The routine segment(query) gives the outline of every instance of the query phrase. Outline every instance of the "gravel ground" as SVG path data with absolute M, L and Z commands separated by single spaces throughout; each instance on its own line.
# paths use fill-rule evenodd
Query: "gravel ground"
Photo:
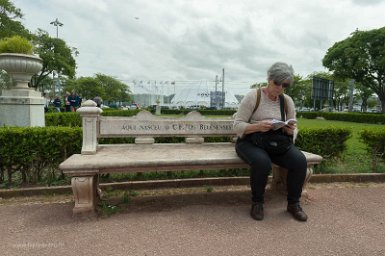
M 97 218 L 83 219 L 72 219 L 73 202 L 70 195 L 22 197 L 7 199 L 0 199 L 0 225 L 1 229 L 0 254 L 9 256 L 16 255 L 170 255 L 322 255 L 385 255 L 385 183 L 330 183 L 311 185 L 308 188 L 310 199 L 303 202 L 303 207 L 310 219 L 305 223 L 296 222 L 285 210 L 286 204 L 284 195 L 268 190 L 266 194 L 265 219 L 261 222 L 254 221 L 249 215 L 249 188 L 245 186 L 212 187 L 181 189 L 164 189 L 139 191 L 139 195 L 130 199 L 129 203 L 121 204 L 119 212 L 109 216 L 101 215 Z M 121 196 L 110 195 L 105 204 L 111 204 L 123 200 Z

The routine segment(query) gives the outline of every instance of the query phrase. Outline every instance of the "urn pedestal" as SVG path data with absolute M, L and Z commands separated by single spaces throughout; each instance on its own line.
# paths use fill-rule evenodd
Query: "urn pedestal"
M 3 89 L 0 98 L 0 126 L 20 126 L 24 127 L 35 126 L 45 127 L 44 107 L 45 99 L 42 97 L 40 92 L 28 87 L 28 83 L 33 75 L 40 71 L 42 68 L 42 60 L 38 57 L 30 55 L 5 53 L 0 55 L 0 68 L 6 71 L 10 76 L 15 85 L 7 89 Z

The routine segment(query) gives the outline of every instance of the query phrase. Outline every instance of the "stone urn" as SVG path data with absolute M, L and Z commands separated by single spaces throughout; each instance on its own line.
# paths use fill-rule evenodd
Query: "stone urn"
M 28 83 L 31 79 L 31 77 L 42 69 L 43 63 L 42 59 L 36 56 L 32 55 L 21 54 L 13 53 L 2 53 L 0 56 L 0 69 L 5 70 L 16 84 L 15 87 L 17 89 L 28 89 Z
M 2 53 L 0 56 L 0 68 L 6 71 L 12 79 L 15 85 L 3 90 L 0 99 L 0 127 L 5 126 L 38 126 L 45 127 L 44 109 L 45 99 L 41 96 L 41 92 L 35 91 L 35 88 L 28 88 L 28 83 L 33 75 L 37 73 L 42 69 L 43 63 L 42 59 L 33 55 L 10 53 Z

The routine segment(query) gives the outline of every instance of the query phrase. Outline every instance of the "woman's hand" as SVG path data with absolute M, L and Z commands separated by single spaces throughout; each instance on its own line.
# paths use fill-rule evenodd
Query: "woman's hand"
M 255 123 L 249 124 L 246 128 L 244 134 L 248 134 L 256 132 L 265 132 L 269 131 L 273 127 L 271 123 L 271 121 L 258 121 Z
M 284 134 L 285 133 L 289 135 L 293 135 L 294 133 L 295 128 L 296 130 L 296 124 L 290 124 L 283 127 Z
M 262 132 L 266 132 L 273 128 L 273 126 L 271 122 L 272 121 L 258 121 L 260 122 L 256 123 L 257 127 L 257 131 Z

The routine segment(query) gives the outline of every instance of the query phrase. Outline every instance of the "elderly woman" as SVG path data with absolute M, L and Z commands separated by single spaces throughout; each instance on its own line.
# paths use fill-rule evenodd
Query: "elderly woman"
M 267 184 L 268 176 L 272 168 L 273 163 L 288 169 L 287 182 L 287 210 L 296 220 L 303 221 L 307 221 L 307 216 L 300 205 L 300 199 L 306 174 L 307 166 L 306 159 L 302 152 L 293 145 L 292 138 L 296 130 L 296 122 L 290 123 L 283 127 L 274 131 L 273 120 L 290 119 L 295 119 L 296 112 L 292 98 L 284 93 L 285 88 L 293 84 L 294 74 L 293 68 L 285 63 L 277 62 L 270 67 L 267 73 L 267 86 L 262 88 L 257 92 L 253 89 L 245 96 L 241 102 L 234 121 L 234 128 L 238 136 L 236 147 L 237 155 L 250 165 L 250 181 L 252 197 L 252 205 L 250 213 L 251 217 L 256 220 L 264 220 L 264 207 L 263 209 L 265 188 Z M 277 149 L 271 149 L 277 145 Z

